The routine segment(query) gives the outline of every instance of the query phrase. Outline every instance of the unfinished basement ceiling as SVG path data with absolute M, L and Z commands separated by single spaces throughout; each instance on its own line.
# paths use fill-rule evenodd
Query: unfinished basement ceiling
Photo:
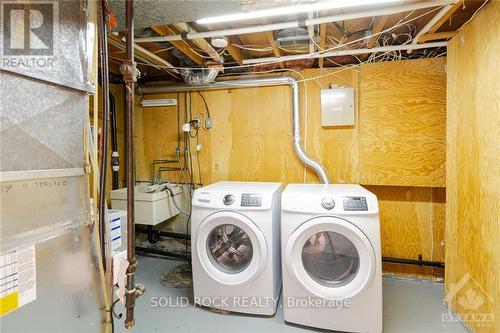
M 143 79 L 174 80 L 179 79 L 178 67 L 199 68 L 215 64 L 223 64 L 225 74 L 272 70 L 335 67 L 362 63 L 446 56 L 446 41 L 452 38 L 457 32 L 487 1 L 479 0 L 462 0 L 455 3 L 451 1 L 417 0 L 396 1 L 375 5 L 318 11 L 311 13 L 255 19 L 239 22 L 208 24 L 196 24 L 194 20 L 226 14 L 258 10 L 273 7 L 320 2 L 327 0 L 265 0 L 151 1 L 136 1 L 136 57 Z M 297 22 L 303 26 L 306 19 L 327 17 L 375 10 L 391 10 L 390 14 L 373 16 L 368 15 L 357 18 L 333 21 L 290 29 L 272 29 L 233 34 L 229 30 L 292 22 Z M 117 35 L 110 35 L 110 52 L 111 70 L 116 73 L 124 55 L 124 32 Z M 228 45 L 224 49 L 211 46 L 211 38 L 190 37 L 193 33 L 220 32 L 222 36 L 227 37 Z M 125 17 L 124 0 L 111 1 L 111 7 L 120 25 Z M 381 51 L 384 48 L 398 47 L 412 44 L 422 47 L 411 52 L 404 50 Z M 398 11 L 393 10 L 400 7 L 417 9 Z M 326 56 L 321 55 L 329 51 L 336 53 Z M 377 52 L 371 51 L 378 48 L 382 49 Z M 435 18 L 440 13 L 440 20 Z M 368 51 L 363 53 L 355 50 Z

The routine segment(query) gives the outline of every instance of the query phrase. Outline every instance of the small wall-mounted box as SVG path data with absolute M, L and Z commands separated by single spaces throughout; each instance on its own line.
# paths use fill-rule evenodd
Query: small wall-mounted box
M 321 89 L 321 126 L 355 126 L 355 109 L 354 88 L 333 88 L 331 89 Z

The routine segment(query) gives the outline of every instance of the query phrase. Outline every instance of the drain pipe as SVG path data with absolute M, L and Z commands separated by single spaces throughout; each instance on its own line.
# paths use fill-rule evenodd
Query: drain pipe
M 125 153 L 126 182 L 127 192 L 127 259 L 129 263 L 126 272 L 125 308 L 126 308 L 125 328 L 130 329 L 134 327 L 135 321 L 134 313 L 135 301 L 138 296 L 142 295 L 144 291 L 144 287 L 135 284 L 135 275 L 137 264 L 135 253 L 135 233 L 134 210 L 135 206 L 134 195 L 135 180 L 134 159 L 134 90 L 139 72 L 134 61 L 134 0 L 126 0 L 126 58 L 120 68 L 125 84 L 126 90 Z
M 192 86 L 183 84 L 165 85 L 147 85 L 139 87 L 139 94 L 151 94 L 173 92 L 182 92 L 204 90 L 215 90 L 241 88 L 260 87 L 268 86 L 289 85 L 292 89 L 292 109 L 293 121 L 292 125 L 293 131 L 293 144 L 294 150 L 299 160 L 306 166 L 314 170 L 324 184 L 329 184 L 329 179 L 325 169 L 322 165 L 307 155 L 304 151 L 301 144 L 301 130 L 300 107 L 300 91 L 299 82 L 292 76 L 279 76 L 275 77 L 249 78 L 223 81 L 215 81 L 206 85 L 198 86 Z

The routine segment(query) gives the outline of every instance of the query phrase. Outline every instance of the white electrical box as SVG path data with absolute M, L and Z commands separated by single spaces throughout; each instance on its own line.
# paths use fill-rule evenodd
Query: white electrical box
M 321 126 L 355 126 L 355 109 L 354 88 L 333 88 L 331 89 L 321 89 Z

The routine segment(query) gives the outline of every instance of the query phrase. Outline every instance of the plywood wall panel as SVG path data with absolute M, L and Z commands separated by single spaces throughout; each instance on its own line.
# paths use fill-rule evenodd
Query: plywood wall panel
M 447 196 L 446 219 L 446 284 L 447 300 L 453 311 L 461 315 L 467 326 L 474 332 L 498 332 L 500 328 L 500 133 L 500 69 L 499 65 L 500 43 L 499 35 L 500 1 L 491 1 L 471 22 L 450 41 L 448 48 L 448 83 L 447 102 L 448 106 L 447 135 Z M 469 294 L 479 301 L 476 306 L 471 306 Z M 490 320 L 475 321 L 471 319 L 489 315 Z
M 321 102 L 319 97 L 321 89 L 328 89 L 332 85 L 337 85 L 351 87 L 358 91 L 359 85 L 359 71 L 355 69 L 351 70 L 336 70 L 338 71 L 315 69 L 310 69 L 302 72 L 306 80 L 312 78 L 318 77 L 317 79 L 303 82 L 302 106 L 307 106 L 307 108 L 302 107 L 304 123 L 303 133 L 304 139 L 304 149 L 312 156 L 321 160 L 332 182 L 337 183 L 357 183 L 359 178 L 358 157 L 358 126 L 328 127 L 321 127 Z M 308 182 L 317 182 L 320 180 L 315 173 L 308 168 L 305 181 Z M 357 98 L 357 93 L 355 97 L 356 110 L 359 109 Z
M 446 116 L 445 97 L 446 89 L 445 58 L 436 58 L 407 61 L 361 65 L 360 92 L 360 182 L 364 184 L 445 187 L 445 132 Z
M 276 181 L 286 183 L 319 182 L 318 177 L 299 162 L 295 156 L 291 141 L 291 95 L 289 87 L 269 87 L 210 91 L 203 92 L 209 106 L 215 126 L 208 131 L 200 130 L 199 142 L 201 147 L 199 155 L 202 172 L 201 181 L 206 184 L 221 180 Z M 386 186 L 369 186 L 371 190 L 378 196 L 381 204 L 382 243 L 383 255 L 414 259 L 421 253 L 424 259 L 442 260 L 439 247 L 444 228 L 444 189 Z M 360 132 L 359 121 L 355 126 L 335 127 L 320 127 L 320 89 L 336 85 L 355 87 L 357 97 L 362 94 L 361 73 L 359 69 L 354 68 L 350 70 L 312 69 L 301 72 L 306 81 L 302 85 L 303 146 L 311 157 L 320 160 L 324 165 L 333 183 L 358 183 L 360 178 Z M 153 159 L 173 155 L 177 146 L 176 107 L 155 108 L 137 108 L 136 113 L 136 144 L 137 179 L 150 180 L 150 164 Z M 392 272 L 425 276 L 439 276 L 441 272 L 412 266 L 392 265 L 386 269 Z M 201 112 L 206 112 L 202 99 L 197 93 L 191 93 L 193 118 Z M 184 121 L 184 94 L 180 94 L 179 105 L 182 124 Z M 173 98 L 173 94 L 156 94 L 146 98 Z M 357 100 L 358 117 L 362 117 L 364 113 L 362 104 Z M 429 227 L 431 222 L 434 230 L 432 239 Z M 194 139 L 191 145 L 194 154 L 196 143 Z M 196 171 L 197 156 L 193 154 Z M 433 242 L 435 257 L 431 256 Z M 398 163 L 391 168 L 400 168 Z M 195 180 L 200 179 L 195 171 Z

